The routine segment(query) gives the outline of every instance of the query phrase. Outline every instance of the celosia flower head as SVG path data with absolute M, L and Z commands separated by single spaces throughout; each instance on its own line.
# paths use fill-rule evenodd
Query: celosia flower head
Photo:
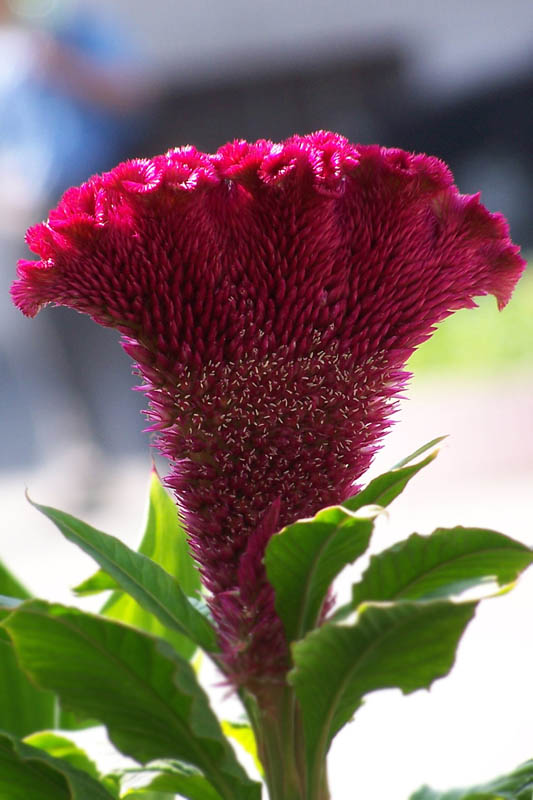
M 474 306 L 473 297 L 491 293 L 505 306 L 524 265 L 510 239 L 504 219 L 487 211 L 476 196 L 460 196 L 445 165 L 435 158 L 374 146 L 355 146 L 335 134 L 321 132 L 308 136 L 296 136 L 280 144 L 237 141 L 208 156 L 188 146 L 155 158 L 130 161 L 67 192 L 46 223 L 30 229 L 26 240 L 41 260 L 21 263 L 12 298 L 31 317 L 48 302 L 70 306 L 123 333 L 123 346 L 137 363 L 150 404 L 149 415 L 161 450 L 172 461 L 168 483 L 175 491 L 186 520 L 192 547 L 211 595 L 228 673 L 237 681 L 280 673 L 287 665 L 286 647 L 261 562 L 268 538 L 287 523 L 345 499 L 369 464 L 388 423 L 393 399 L 405 382 L 404 362 L 439 321 L 458 308 Z

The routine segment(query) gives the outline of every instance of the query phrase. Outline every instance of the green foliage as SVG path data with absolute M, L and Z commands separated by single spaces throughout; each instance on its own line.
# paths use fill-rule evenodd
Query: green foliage
M 0 732 L 0 797 L 9 800 L 83 800 L 111 800 L 116 796 L 104 787 L 95 776 L 84 770 L 72 765 L 70 758 L 57 758 L 43 749 L 31 746 L 6 733 Z
M 533 552 L 523 544 L 494 531 L 472 528 L 457 527 L 452 529 L 438 529 L 429 536 L 413 534 L 407 539 L 372 557 L 361 581 L 353 586 L 352 595 L 353 608 L 366 601 L 383 601 L 403 599 L 434 599 L 459 593 L 486 580 L 496 579 L 500 585 L 513 582 L 523 570 L 533 562 Z
M 150 766 L 144 773 L 155 776 L 145 786 L 127 791 L 122 797 L 128 800 L 173 800 L 176 794 L 188 800 L 222 800 L 221 796 L 198 770 L 176 761 L 168 761 L 163 764 Z M 142 771 L 137 771 L 136 775 L 142 775 Z
M 165 642 L 117 622 L 59 605 L 29 600 L 13 612 L 4 623 L 14 643 L 21 665 L 38 684 L 56 692 L 66 707 L 100 720 L 107 726 L 110 738 L 119 750 L 142 763 L 161 758 L 182 759 L 200 770 L 225 800 L 256 800 L 259 788 L 247 778 L 226 740 L 190 665 Z
M 100 569 L 71 590 L 78 596 L 82 597 L 99 593 L 110 590 L 120 592 L 120 585 L 109 574 Z
M 29 592 L 7 568 L 0 560 L 0 595 L 22 599 L 26 599 L 30 597 Z
M 31 683 L 19 666 L 9 637 L 6 631 L 0 628 L 0 729 L 22 737 L 34 731 L 54 727 L 56 703 L 53 693 L 40 690 Z M 9 571 L 0 562 L 0 595 L 12 596 L 18 598 L 29 598 L 29 593 Z M 0 621 L 10 613 L 13 603 L 6 598 L 0 598 Z
M 157 473 L 154 468 L 150 479 L 149 502 L 147 520 L 144 534 L 139 551 L 158 563 L 175 578 L 184 593 L 188 596 L 195 596 L 199 595 L 201 588 L 200 574 L 190 553 L 186 533 L 179 517 L 177 505 L 164 488 Z
M 430 685 L 433 680 L 446 674 L 452 666 L 458 641 L 475 611 L 476 602 L 456 603 L 449 600 L 450 596 L 487 580 L 497 580 L 500 585 L 515 581 L 519 574 L 533 562 L 533 553 L 526 546 L 494 531 L 458 528 L 449 530 L 439 529 L 426 538 L 416 534 L 373 557 L 360 582 L 354 585 L 352 602 L 336 611 L 331 619 L 337 623 L 359 609 L 355 622 L 349 625 L 327 624 L 313 631 L 292 647 L 295 667 L 289 675 L 302 709 L 309 783 L 316 786 L 321 776 L 321 768 L 332 738 L 357 710 L 366 694 L 381 688 L 396 687 L 407 693 Z M 403 461 L 400 467 L 379 477 L 367 487 L 365 500 L 381 499 L 390 502 L 411 476 Z M 302 540 L 302 546 L 313 550 L 315 543 Z M 431 455 L 415 467 L 429 463 Z
M 76 590 L 81 594 L 112 589 L 100 616 L 33 599 L 7 571 L 0 567 L 0 722 L 9 733 L 0 735 L 0 795 L 15 800 L 101 800 L 119 796 L 120 779 L 132 774 L 146 782 L 122 791 L 124 800 L 172 800 L 177 795 L 188 800 L 260 800 L 261 787 L 246 776 L 226 737 L 235 739 L 254 759 L 259 771 L 258 741 L 272 800 L 322 800 L 325 795 L 325 760 L 332 738 L 352 717 L 370 692 L 395 687 L 406 693 L 425 688 L 452 668 L 459 639 L 475 612 L 478 601 L 455 602 L 453 596 L 488 580 L 509 586 L 533 560 L 531 549 L 495 531 L 472 528 L 438 529 L 428 536 L 416 534 L 372 557 L 360 580 L 352 588 L 352 599 L 323 622 L 323 605 L 334 578 L 368 548 L 376 516 L 403 491 L 410 480 L 436 457 L 437 438 L 371 482 L 353 498 L 288 526 L 270 539 L 265 556 L 267 576 L 274 589 L 276 607 L 291 645 L 293 666 L 288 675 L 288 686 L 272 685 L 271 706 L 262 707 L 250 687 L 240 692 L 252 725 L 218 722 L 189 662 L 197 644 L 218 661 L 216 637 L 201 594 L 200 579 L 174 505 L 154 472 L 151 480 L 147 522 L 139 551 L 63 512 L 35 504 L 67 537 L 95 559 L 101 569 Z M 103 722 L 115 747 L 145 766 L 102 777 L 85 753 L 68 739 L 38 728 L 52 728 L 55 710 L 61 725 L 77 727 L 77 717 Z M 512 774 L 480 787 L 442 793 L 423 787 L 410 800 L 531 800 L 533 761 Z M 31 733 L 24 743 L 15 737 Z
M 133 790 L 127 793 L 122 797 L 128 800 L 173 800 L 176 796 L 174 792 L 159 791 L 146 788 L 144 789 Z M 183 797 L 187 795 L 180 795 Z
M 259 773 L 263 776 L 263 768 L 258 756 L 256 739 L 253 731 L 249 724 L 238 722 L 232 722 L 224 720 L 221 724 L 222 729 L 225 735 L 235 740 L 243 749 L 247 753 L 251 756 Z
M 367 693 L 384 688 L 399 688 L 405 693 L 428 687 L 437 678 L 447 674 L 453 663 L 459 638 L 474 614 L 476 602 L 457 604 L 439 601 L 422 603 L 404 601 L 397 604 L 369 605 L 361 606 L 355 624 L 348 626 L 327 624 L 312 632 L 303 640 L 293 645 L 294 668 L 289 675 L 289 681 L 294 687 L 302 709 L 306 742 L 307 763 L 311 782 L 317 784 L 320 774 L 319 770 L 333 737 L 352 717 Z
M 201 589 L 200 574 L 191 556 L 185 531 L 180 519 L 177 506 L 163 486 L 157 472 L 153 469 L 150 477 L 147 516 L 143 536 L 138 551 L 158 564 L 174 577 L 182 590 L 188 596 L 198 596 Z M 75 589 L 77 594 L 83 595 L 117 588 L 117 583 L 105 572 L 100 570 Z
M 276 609 L 283 622 L 288 640 L 293 641 L 299 639 L 318 624 L 322 605 L 332 582 L 342 569 L 365 551 L 369 543 L 373 528 L 374 519 L 380 509 L 366 508 L 358 512 L 351 512 L 339 506 L 321 510 L 313 519 L 299 521 L 287 527 L 278 534 L 272 537 L 267 547 L 265 561 L 268 579 L 274 588 Z
M 533 759 L 524 763 L 510 774 L 500 777 L 485 784 L 465 789 L 455 789 L 442 792 L 433 790 L 428 787 L 423 787 L 412 795 L 410 800 L 530 800 L 533 796 Z
M 85 772 L 98 780 L 100 776 L 95 764 L 82 749 L 78 748 L 71 740 L 52 731 L 41 731 L 28 736 L 24 738 L 25 743 L 43 750 L 55 758 L 62 758 L 76 768 Z
M 312 519 L 298 521 L 271 538 L 266 549 L 265 562 L 268 579 L 274 589 L 276 610 L 283 622 L 288 640 L 292 642 L 301 638 L 318 624 L 323 603 L 332 582 L 343 569 L 366 551 L 372 535 L 374 520 L 380 510 L 396 498 L 415 475 L 436 457 L 436 450 L 420 462 L 407 466 L 414 459 L 436 446 L 445 437 L 440 437 L 424 445 L 390 471 L 371 481 L 365 489 L 339 506 L 322 510 Z
M 174 577 L 182 592 L 189 597 L 198 597 L 201 589 L 200 575 L 190 553 L 185 531 L 180 521 L 176 505 L 162 485 L 157 473 L 154 468 L 150 479 L 147 516 L 144 533 L 138 552 L 150 559 Z M 137 602 L 131 595 L 119 590 L 117 582 L 101 569 L 74 590 L 81 595 L 111 589 L 115 590 L 101 610 L 104 615 L 132 625 L 168 640 L 182 656 L 189 658 L 194 654 L 195 646 L 191 640 L 162 624 L 157 617 Z
M 378 505 L 386 508 L 404 489 L 411 479 L 434 460 L 438 453 L 437 448 L 421 461 L 409 466 L 413 460 L 442 441 L 446 437 L 438 437 L 420 448 L 403 460 L 389 471 L 372 480 L 366 487 L 353 497 L 346 500 L 342 505 L 353 512 L 367 505 Z
M 162 625 L 182 635 L 209 652 L 216 651 L 217 647 L 214 630 L 206 618 L 189 600 L 174 578 L 157 564 L 143 554 L 134 552 L 119 540 L 92 527 L 70 515 L 53 508 L 33 503 L 33 505 L 53 522 L 65 537 L 76 544 L 99 563 L 108 574 L 147 611 L 154 615 Z M 186 642 L 185 655 L 191 655 L 192 649 Z
M 111 776 L 102 776 L 94 763 L 85 752 L 69 739 L 52 731 L 41 731 L 25 737 L 24 742 L 32 746 L 40 749 L 57 759 L 62 759 L 78 770 L 85 772 L 97 781 L 103 784 L 113 797 L 118 797 L 119 789 L 119 781 L 117 777 Z
M 0 725 L 3 730 L 22 737 L 36 730 L 53 727 L 55 723 L 55 710 L 56 706 L 54 695 L 50 692 L 40 690 L 31 683 L 19 666 L 9 638 L 6 632 L 0 629 Z

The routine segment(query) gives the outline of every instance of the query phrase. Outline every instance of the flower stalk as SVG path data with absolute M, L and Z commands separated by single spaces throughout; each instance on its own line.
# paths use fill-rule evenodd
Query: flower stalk
M 270 800 L 329 800 L 329 796 L 324 761 L 321 781 L 318 787 L 310 787 L 307 773 L 303 725 L 293 688 L 286 685 L 279 685 L 269 691 L 267 700 L 262 692 L 257 693 L 255 701 L 247 704 L 249 715 L 256 738 L 259 756 L 264 769 Z M 257 696 L 261 699 L 262 706 L 257 703 Z

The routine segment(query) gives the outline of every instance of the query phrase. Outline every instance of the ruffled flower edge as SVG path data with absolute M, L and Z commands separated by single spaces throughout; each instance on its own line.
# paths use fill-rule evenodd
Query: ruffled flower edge
M 481 204 L 479 195 L 461 195 L 454 185 L 452 173 L 438 158 L 375 145 L 354 145 L 338 134 L 321 131 L 305 136 L 294 136 L 281 143 L 259 140 L 254 143 L 238 140 L 223 146 L 213 154 L 206 154 L 191 146 L 174 149 L 160 156 L 123 162 L 109 172 L 94 176 L 81 186 L 69 189 L 45 222 L 30 228 L 26 237 L 29 248 L 40 257 L 40 261 L 21 260 L 18 265 L 18 280 L 14 282 L 11 291 L 14 302 L 25 315 L 33 317 L 53 297 L 55 284 L 54 253 L 66 247 L 76 247 L 76 243 L 109 225 L 127 225 L 134 210 L 154 202 L 168 203 L 179 208 L 214 190 L 238 191 L 259 197 L 264 192 L 290 190 L 297 186 L 303 191 L 333 198 L 344 194 L 348 180 L 355 180 L 361 189 L 371 192 L 376 182 L 385 182 L 390 191 L 402 192 L 407 202 L 426 196 L 437 219 L 448 223 L 454 219 L 469 227 L 471 235 L 486 241 L 492 280 L 485 292 L 495 295 L 500 309 L 509 301 L 514 287 L 526 264 L 519 254 L 519 248 L 511 243 L 506 219 L 500 213 L 491 213 Z

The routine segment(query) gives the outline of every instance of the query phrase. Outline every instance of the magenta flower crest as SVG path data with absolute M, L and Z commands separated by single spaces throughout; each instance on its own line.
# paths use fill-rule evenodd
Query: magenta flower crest
M 447 166 L 435 158 L 372 146 L 354 146 L 338 135 L 321 132 L 279 143 L 234 141 L 210 156 L 188 146 L 155 158 L 129 161 L 67 193 L 45 223 L 30 230 L 26 239 L 41 261 L 19 263 L 19 277 L 11 292 L 22 312 L 33 316 L 47 303 L 67 305 L 121 331 L 124 348 L 136 362 L 149 400 L 149 415 L 159 448 L 172 462 L 167 484 L 175 490 L 211 600 L 228 676 L 237 683 L 275 678 L 287 669 L 288 652 L 261 561 L 269 537 L 284 525 L 342 500 L 357 490 L 355 483 L 369 465 L 385 430 L 397 395 L 409 375 L 402 369 L 411 352 L 432 334 L 434 324 L 459 308 L 475 305 L 472 297 L 492 293 L 503 308 L 525 265 L 510 241 L 504 219 L 487 211 L 476 196 L 459 195 Z

